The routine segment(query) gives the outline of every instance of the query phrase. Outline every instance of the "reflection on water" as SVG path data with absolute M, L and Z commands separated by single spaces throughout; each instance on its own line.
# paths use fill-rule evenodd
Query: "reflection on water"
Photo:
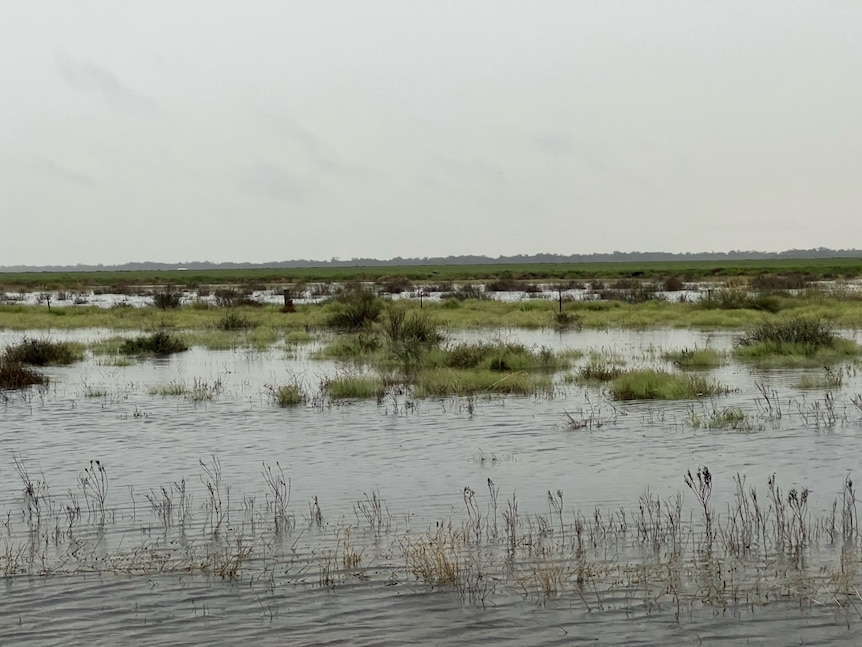
M 801 371 L 758 371 L 733 362 L 712 373 L 739 390 L 710 402 L 608 402 L 601 390 L 559 382 L 553 397 L 418 400 L 394 393 L 382 401 L 281 409 L 271 403 L 263 386 L 298 376 L 310 385 L 339 367 L 282 351 L 195 351 L 127 367 L 100 366 L 94 361 L 48 371 L 53 381 L 47 392 L 7 393 L 0 413 L 0 511 L 3 515 L 0 561 L 6 575 L 0 637 L 10 644 L 58 642 L 72 636 L 85 643 L 193 644 L 230 641 L 369 644 L 406 643 L 570 644 L 581 640 L 651 644 L 749 638 L 754 644 L 782 641 L 788 631 L 806 644 L 851 643 L 860 618 L 858 525 L 845 477 L 859 472 L 857 445 L 862 415 L 851 399 L 862 387 L 852 371 L 829 405 L 824 392 L 795 389 Z M 663 350 L 707 344 L 720 350 L 731 347 L 731 335 L 662 330 L 594 332 L 513 331 L 507 334 L 531 345 L 621 352 L 630 365 L 660 365 Z M 693 429 L 691 414 L 735 405 L 760 421 L 755 431 Z M 224 383 L 212 400 L 150 395 L 153 385 L 197 379 Z M 682 476 L 709 466 L 714 527 L 708 540 L 702 507 Z M 575 431 L 567 427 L 567 414 L 604 416 L 606 424 Z M 750 488 L 755 487 L 764 522 L 744 532 L 752 513 Z M 779 414 L 766 412 L 758 386 L 768 385 Z M 775 473 L 780 495 L 770 499 L 769 478 Z M 107 492 L 99 482 L 101 464 L 108 475 Z M 742 496 L 734 475 L 746 474 Z M 472 340 L 489 334 L 480 331 L 461 335 Z M 0 345 L 19 337 L 3 333 Z

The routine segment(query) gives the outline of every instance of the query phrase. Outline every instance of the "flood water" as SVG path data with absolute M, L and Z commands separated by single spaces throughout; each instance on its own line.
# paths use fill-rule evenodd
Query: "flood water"
M 856 529 L 831 537 L 824 528 L 836 500 L 841 525 L 846 477 L 859 475 L 862 410 L 852 401 L 862 390 L 855 367 L 841 367 L 844 383 L 830 390 L 798 388 L 801 376 L 821 376 L 824 369 L 763 371 L 734 361 L 708 374 L 735 390 L 712 399 L 678 402 L 610 402 L 601 387 L 582 387 L 555 374 L 553 395 L 418 399 L 394 390 L 379 401 L 319 402 L 283 409 L 272 403 L 266 387 L 299 379 L 312 391 L 324 376 L 357 369 L 309 359 L 315 343 L 260 351 L 202 349 L 123 366 L 101 365 L 99 356 L 68 367 L 50 367 L 48 389 L 5 393 L 0 404 L 0 565 L 5 576 L 0 601 L 0 644 L 155 644 L 536 644 L 856 644 L 862 613 L 860 545 Z M 762 540 L 741 556 L 719 532 L 714 549 L 704 552 L 701 510 L 683 475 L 707 465 L 712 478 L 711 504 L 725 533 L 736 497 L 736 474 L 757 488 L 764 510 L 769 506 L 767 481 L 773 474 L 783 493 L 808 491 L 803 515 L 810 533 L 791 557 Z M 474 331 L 455 334 L 455 341 L 503 336 L 531 345 L 621 354 L 629 366 L 664 366 L 661 353 L 686 347 L 732 348 L 733 334 L 658 329 L 654 331 Z M 750 430 L 694 428 L 692 415 L 737 406 L 757 424 Z M 158 385 L 220 385 L 210 398 L 151 394 Z M 646 502 L 661 501 L 662 536 L 636 523 Z M 679 530 L 669 530 L 663 516 L 678 493 L 683 496 Z M 50 334 L 52 339 L 97 340 L 105 330 Z M 0 346 L 19 341 L 22 333 L 0 333 Z M 570 429 L 568 417 L 591 422 L 586 428 Z

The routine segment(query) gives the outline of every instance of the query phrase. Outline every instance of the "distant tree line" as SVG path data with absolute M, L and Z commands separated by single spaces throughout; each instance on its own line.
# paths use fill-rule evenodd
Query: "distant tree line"
M 1 272 L 18 272 L 41 271 L 56 272 L 79 271 L 146 271 L 186 269 L 190 270 L 276 268 L 361 267 L 504 264 L 630 262 L 682 261 L 691 260 L 718 261 L 831 258 L 862 258 L 862 249 L 834 249 L 820 247 L 809 249 L 793 249 L 780 252 L 773 252 L 734 250 L 727 252 L 672 253 L 666 252 L 620 252 L 566 255 L 545 253 L 494 257 L 471 255 L 436 257 L 421 257 L 381 259 L 363 258 L 319 260 L 303 259 L 257 263 L 248 263 L 199 261 L 176 263 L 144 262 L 132 262 L 119 265 L 95 265 L 31 266 L 24 265 L 0 266 Z

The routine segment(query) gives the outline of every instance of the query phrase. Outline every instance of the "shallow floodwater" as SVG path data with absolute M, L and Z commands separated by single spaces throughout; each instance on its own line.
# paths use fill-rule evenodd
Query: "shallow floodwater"
M 806 514 L 814 521 L 828 516 L 837 497 L 841 509 L 845 476 L 858 474 L 862 412 L 853 402 L 862 382 L 850 366 L 840 388 L 803 391 L 795 386 L 802 375 L 822 376 L 823 370 L 763 370 L 732 362 L 708 374 L 736 391 L 713 399 L 679 402 L 610 402 L 601 388 L 577 386 L 556 375 L 554 393 L 525 397 L 417 399 L 394 390 L 380 400 L 335 403 L 323 400 L 283 410 L 272 403 L 266 387 L 300 379 L 311 392 L 324 376 L 357 369 L 308 359 L 314 344 L 256 351 L 193 351 L 123 367 L 100 365 L 98 356 L 72 366 L 48 369 L 49 388 L 5 395 L 0 407 L 0 561 L 6 576 L 0 599 L 0 644 L 49 644 L 73 641 L 101 644 L 285 643 L 406 644 L 681 644 L 727 640 L 752 643 L 855 644 L 862 600 L 836 596 L 824 576 L 849 548 L 819 532 L 806 545 L 806 563 L 757 559 L 751 574 L 741 561 L 716 562 L 725 593 L 704 588 L 694 546 L 700 531 L 697 503 L 682 476 L 708 465 L 713 481 L 712 504 L 721 516 L 735 499 L 737 472 L 766 499 L 768 478 L 774 474 L 783 491 L 809 489 Z M 729 350 L 734 335 L 657 329 L 653 331 L 471 331 L 456 338 L 472 340 L 501 336 L 531 345 L 621 354 L 629 366 L 664 366 L 662 352 L 697 345 Z M 684 494 L 683 567 L 673 595 L 659 571 L 668 564 L 668 548 L 645 558 L 634 524 L 646 489 L 662 503 Z M 469 549 L 459 554 L 466 579 L 449 582 L 424 578 L 418 554 L 456 539 Z M 751 431 L 693 428 L 692 415 L 737 405 L 758 424 Z M 195 383 L 220 387 L 210 400 L 150 394 L 158 386 Z M 579 510 L 593 539 L 577 557 L 561 557 L 561 548 L 572 545 Z M 505 511 L 514 494 L 518 520 L 518 544 L 506 554 Z M 289 500 L 280 504 L 265 470 L 289 482 Z M 91 341 L 107 333 L 92 330 L 49 335 Z M 618 510 L 626 510 L 628 530 L 609 530 Z M 107 484 L 102 508 L 97 498 L 102 466 Z M 0 333 L 0 346 L 19 340 L 22 334 Z M 568 417 L 591 422 L 585 429 L 570 429 Z M 722 571 L 736 567 L 741 586 Z M 28 481 L 40 502 L 23 492 Z M 250 551 L 232 570 L 234 555 Z

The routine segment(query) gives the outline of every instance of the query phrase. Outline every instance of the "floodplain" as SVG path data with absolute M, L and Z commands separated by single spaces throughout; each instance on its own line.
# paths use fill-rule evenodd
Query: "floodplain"
M 763 291 L 747 282 L 671 289 L 639 281 L 618 287 L 541 285 L 538 292 L 480 289 L 481 295 L 381 297 L 367 285 L 316 298 L 277 290 L 259 305 L 183 292 L 176 306 L 158 307 L 154 293 L 122 306 L 60 305 L 29 296 L 0 308 L 1 365 L 28 368 L 44 378 L 28 387 L 0 387 L 0 566 L 6 586 L 0 634 L 13 644 L 56 642 L 68 631 L 96 643 L 193 644 L 228 637 L 261 643 L 345 641 L 354 644 L 568 644 L 581 640 L 654 643 L 711 641 L 732 636 L 766 645 L 792 635 L 807 644 L 853 644 L 862 619 L 862 547 L 856 498 L 862 403 L 858 340 L 862 305 L 852 281 Z

